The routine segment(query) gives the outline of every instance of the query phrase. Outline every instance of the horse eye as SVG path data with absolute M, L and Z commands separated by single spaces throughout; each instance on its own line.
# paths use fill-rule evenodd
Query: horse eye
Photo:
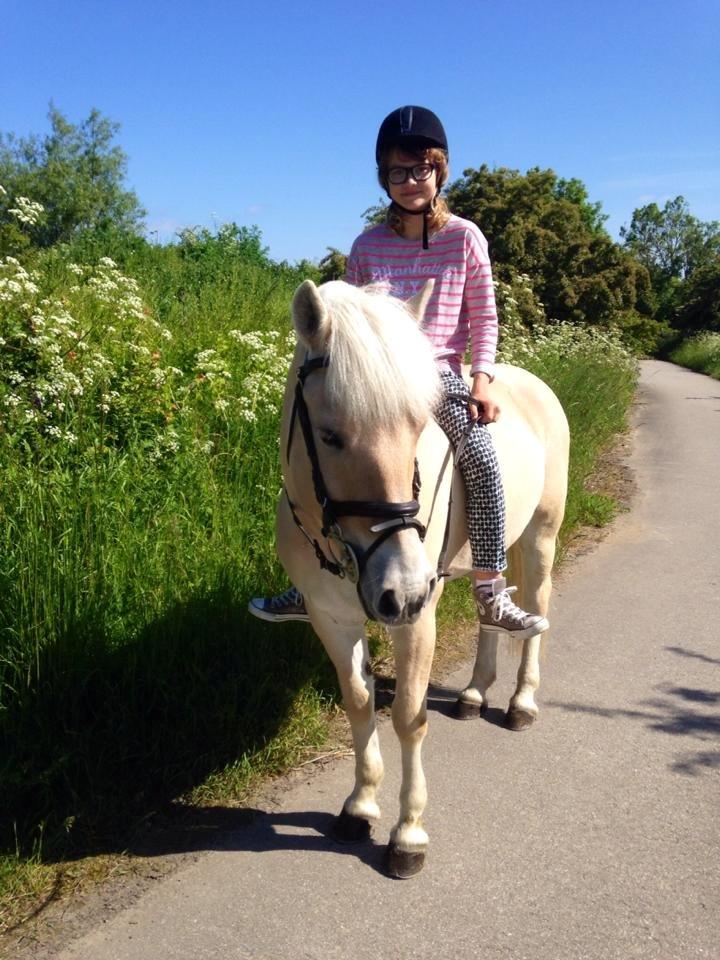
M 320 431 L 320 438 L 325 445 L 331 447 L 338 449 L 343 449 L 343 441 L 337 434 L 328 430 Z

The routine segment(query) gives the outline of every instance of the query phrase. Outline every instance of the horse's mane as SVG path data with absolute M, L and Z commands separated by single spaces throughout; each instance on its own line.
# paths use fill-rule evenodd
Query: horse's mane
M 325 386 L 328 401 L 347 417 L 370 425 L 389 426 L 401 418 L 425 419 L 431 414 L 439 393 L 439 378 L 431 344 L 404 303 L 388 295 L 384 287 L 377 285 L 360 288 L 341 282 L 329 282 L 319 289 L 330 315 L 331 329 L 326 350 L 329 360 Z

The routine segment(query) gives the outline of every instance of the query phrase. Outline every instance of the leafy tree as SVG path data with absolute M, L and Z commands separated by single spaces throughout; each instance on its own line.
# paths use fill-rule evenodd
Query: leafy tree
M 341 251 L 333 247 L 327 247 L 328 252 L 320 261 L 318 266 L 320 271 L 321 282 L 341 279 L 345 276 L 347 257 Z
M 658 331 L 652 319 L 654 302 L 648 271 L 628 252 L 613 242 L 603 227 L 604 217 L 599 203 L 591 203 L 582 181 L 559 179 L 552 170 L 531 169 L 524 175 L 516 170 L 502 167 L 492 170 L 485 164 L 476 170 L 469 169 L 448 188 L 448 201 L 453 212 L 478 224 L 488 238 L 496 272 L 501 280 L 510 282 L 517 273 L 529 276 L 549 318 L 608 326 L 618 326 L 630 333 L 630 339 L 649 347 Z
M 249 227 L 237 225 L 234 221 L 222 225 L 214 232 L 205 227 L 187 228 L 179 233 L 178 251 L 185 260 L 213 262 L 219 263 L 228 259 L 238 259 L 264 267 L 271 265 L 267 247 L 263 246 L 261 231 L 256 225 Z
M 70 240 L 80 232 L 112 228 L 135 233 L 139 231 L 144 212 L 135 193 L 124 188 L 127 160 L 122 148 L 112 143 L 120 127 L 95 109 L 78 125 L 72 124 L 52 103 L 49 110 L 50 132 L 45 136 L 18 137 L 0 133 L 0 181 L 6 193 L 0 196 L 0 246 L 9 252 L 9 248 L 23 246 L 18 234 L 17 218 L 10 212 L 22 197 L 40 203 L 45 210 L 35 223 L 22 225 L 21 232 L 29 243 L 42 248 Z
M 635 210 L 629 227 L 623 227 L 621 233 L 626 247 L 650 272 L 657 303 L 657 317 L 676 326 L 698 328 L 702 325 L 702 310 L 690 307 L 691 302 L 702 304 L 708 291 L 701 295 L 700 290 L 713 277 L 720 246 L 720 222 L 703 222 L 691 214 L 687 203 L 681 195 L 670 201 L 661 209 L 654 202 Z M 697 272 L 701 272 L 697 284 L 692 281 Z
M 675 326 L 687 331 L 711 330 L 720 332 L 720 256 L 716 256 L 713 261 L 706 263 L 694 270 L 683 286 L 680 305 L 676 319 Z
M 560 178 L 556 184 L 552 193 L 559 199 L 564 199 L 576 205 L 580 211 L 581 218 L 590 231 L 594 233 L 604 233 L 604 223 L 608 219 L 607 215 L 602 213 L 602 205 L 599 201 L 594 203 L 590 202 L 587 187 L 577 178 L 566 179 Z
M 389 202 L 385 199 L 379 198 L 378 202 L 365 210 L 362 215 L 362 217 L 366 224 L 367 229 L 368 228 L 385 223 L 389 206 Z
M 720 222 L 702 222 L 690 213 L 688 204 L 681 195 L 673 200 L 669 200 L 661 210 L 655 202 L 634 210 L 630 227 L 623 227 L 620 231 L 626 246 L 650 271 L 652 276 L 661 282 L 672 278 L 687 279 L 694 270 L 711 262 L 720 251 Z

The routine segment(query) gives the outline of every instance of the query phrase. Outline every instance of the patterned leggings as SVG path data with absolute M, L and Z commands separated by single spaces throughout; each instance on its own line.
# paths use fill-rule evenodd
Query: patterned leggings
M 471 431 L 457 462 L 465 483 L 468 530 L 474 569 L 500 572 L 506 568 L 505 543 L 505 501 L 499 467 L 488 428 L 478 421 Z M 461 377 L 449 370 L 440 370 L 443 396 L 433 415 L 448 437 L 453 447 L 457 448 L 471 418 L 466 400 L 469 390 Z

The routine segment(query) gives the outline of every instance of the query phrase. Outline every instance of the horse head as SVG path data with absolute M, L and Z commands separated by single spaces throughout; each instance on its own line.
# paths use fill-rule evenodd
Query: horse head
M 368 617 L 390 625 L 413 623 L 420 615 L 435 588 L 436 576 L 423 547 L 424 528 L 416 518 L 419 509 L 416 452 L 419 437 L 430 417 L 440 386 L 431 346 L 419 327 L 433 284 L 429 281 L 415 299 L 406 305 L 373 288 L 359 289 L 337 280 L 318 287 L 306 280 L 296 291 L 291 311 L 300 347 L 297 357 L 298 377 L 292 419 L 299 421 L 306 444 L 292 440 L 293 424 L 287 451 L 286 482 L 296 522 L 302 512 L 302 530 L 316 545 L 316 554 L 325 568 L 357 581 L 357 594 Z

